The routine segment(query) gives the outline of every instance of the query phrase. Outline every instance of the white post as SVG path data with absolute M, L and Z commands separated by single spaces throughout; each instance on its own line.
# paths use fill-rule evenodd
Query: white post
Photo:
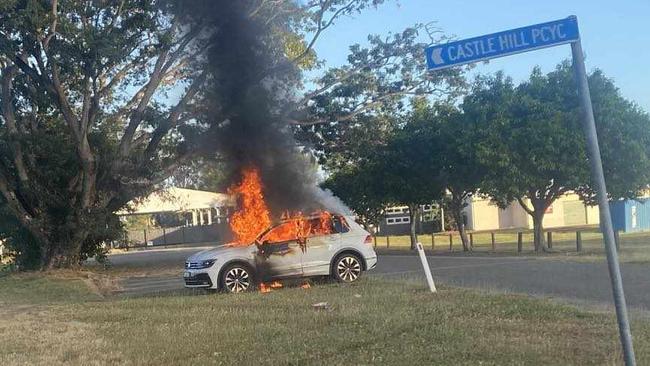
M 210 225 L 212 225 L 213 221 L 212 220 L 212 209 L 208 209 L 207 213 L 208 215 L 207 220 L 208 220 L 207 224 Z
M 427 282 L 431 292 L 433 293 L 437 292 L 431 272 L 428 263 L 424 250 L 421 243 L 419 241 L 417 244 L 417 248 L 419 255 L 425 274 Z
M 445 224 L 444 209 L 441 203 L 440 207 L 441 221 L 441 231 L 444 232 L 445 232 Z
M 198 217 L 197 212 L 198 211 L 194 210 L 192 212 L 192 226 L 198 226 Z

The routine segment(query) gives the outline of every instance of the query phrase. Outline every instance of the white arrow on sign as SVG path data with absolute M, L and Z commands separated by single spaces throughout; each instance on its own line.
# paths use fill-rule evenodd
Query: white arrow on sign
M 442 50 L 442 48 L 436 48 L 432 50 L 431 54 L 431 58 L 432 62 L 436 65 L 442 64 L 445 62 L 444 61 L 441 56 Z

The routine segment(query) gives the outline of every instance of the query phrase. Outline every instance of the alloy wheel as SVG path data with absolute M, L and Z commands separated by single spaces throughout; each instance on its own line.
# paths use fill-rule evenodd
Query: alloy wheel
M 251 279 L 250 275 L 247 270 L 241 267 L 234 267 L 227 272 L 225 276 L 224 284 L 227 290 L 232 293 L 238 293 L 243 292 L 248 290 L 251 284 Z
M 336 268 L 338 276 L 342 281 L 347 282 L 354 282 L 360 276 L 361 272 L 361 265 L 359 261 L 356 257 L 352 256 L 344 256 L 339 260 Z

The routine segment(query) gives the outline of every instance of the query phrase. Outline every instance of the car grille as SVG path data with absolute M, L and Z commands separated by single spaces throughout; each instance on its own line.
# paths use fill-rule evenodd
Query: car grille
M 210 279 L 209 275 L 205 273 L 200 273 L 202 274 L 197 274 L 192 277 L 186 278 L 185 279 L 185 284 L 189 286 L 206 286 L 211 287 L 212 285 L 211 279 Z
M 185 262 L 185 268 L 188 269 L 201 269 L 203 268 L 202 263 L 203 262 Z

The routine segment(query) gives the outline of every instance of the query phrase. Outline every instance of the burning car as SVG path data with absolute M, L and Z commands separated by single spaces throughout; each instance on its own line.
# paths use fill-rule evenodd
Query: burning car
M 272 225 L 247 244 L 236 242 L 194 254 L 185 261 L 184 281 L 186 287 L 196 287 L 222 290 L 234 293 L 243 292 L 256 288 L 256 284 L 277 279 L 319 276 L 330 276 L 338 281 L 348 283 L 356 281 L 364 271 L 374 268 L 377 262 L 377 256 L 373 248 L 371 235 L 355 222 L 353 217 L 340 215 L 324 211 L 308 216 L 300 215 L 286 218 L 276 225 Z

